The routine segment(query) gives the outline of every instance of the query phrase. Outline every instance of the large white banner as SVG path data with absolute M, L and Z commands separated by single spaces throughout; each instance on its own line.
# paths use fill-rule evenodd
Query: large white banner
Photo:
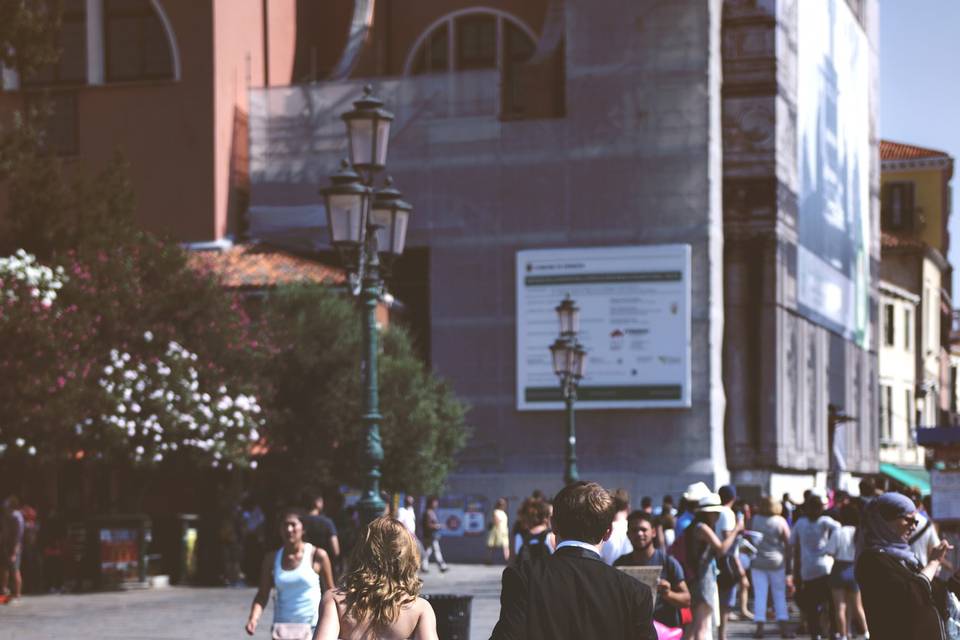
M 866 35 L 845 0 L 798 1 L 797 78 L 798 169 L 799 173 L 797 273 L 799 311 L 810 319 L 864 346 L 869 345 L 870 211 L 870 141 L 869 62 L 870 50 Z
M 555 410 L 563 407 L 559 383 L 553 370 L 549 347 L 560 333 L 555 309 L 568 293 L 580 308 L 580 340 L 588 351 L 586 373 L 578 389 L 577 409 L 691 407 L 690 372 L 690 273 L 691 253 L 689 244 L 592 248 L 570 248 L 519 251 L 517 255 L 517 408 L 521 410 Z

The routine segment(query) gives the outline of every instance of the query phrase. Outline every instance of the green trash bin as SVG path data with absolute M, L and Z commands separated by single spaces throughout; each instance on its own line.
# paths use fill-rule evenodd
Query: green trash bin
M 432 606 L 436 616 L 439 640 L 469 640 L 470 634 L 471 603 L 473 596 L 467 595 L 445 594 L 432 594 L 423 596 Z

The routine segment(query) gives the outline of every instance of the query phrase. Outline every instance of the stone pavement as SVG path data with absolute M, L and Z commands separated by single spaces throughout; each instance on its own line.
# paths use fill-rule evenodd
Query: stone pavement
M 16 605 L 0 606 L 0 640 L 43 640 L 55 638 L 123 640 L 204 639 L 235 639 L 246 638 L 243 628 L 254 592 L 252 588 L 201 588 L 174 587 L 165 589 L 66 595 L 28 596 Z M 424 592 L 430 594 L 446 593 L 472 595 L 471 640 L 487 640 L 498 616 L 501 567 L 488 567 L 480 565 L 452 565 L 449 573 L 441 574 L 434 568 L 424 578 Z M 752 624 L 735 622 L 729 640 L 740 640 L 751 636 Z M 255 638 L 269 638 L 272 604 L 265 613 Z M 773 638 L 779 637 L 771 627 L 766 636 Z

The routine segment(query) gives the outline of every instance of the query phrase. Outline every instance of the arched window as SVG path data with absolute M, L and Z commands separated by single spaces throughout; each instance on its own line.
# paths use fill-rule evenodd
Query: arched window
M 123 82 L 149 80 L 179 79 L 180 65 L 176 41 L 167 17 L 159 0 L 60 0 L 62 8 L 61 27 L 56 37 L 61 54 L 58 62 L 46 66 L 30 74 L 21 73 L 17 79 L 6 82 L 6 89 L 60 85 L 99 85 L 108 82 Z M 45 0 L 55 7 L 58 0 Z
M 508 77 L 511 68 L 529 59 L 535 50 L 535 35 L 526 25 L 505 13 L 482 9 L 473 9 L 454 13 L 435 23 L 415 44 L 414 53 L 408 59 L 405 72 L 415 75 L 420 74 L 483 69 L 502 69 Z
M 165 27 L 149 0 L 104 0 L 104 28 L 106 71 L 106 81 L 111 82 L 150 79 L 172 79 L 174 75 L 172 55 Z

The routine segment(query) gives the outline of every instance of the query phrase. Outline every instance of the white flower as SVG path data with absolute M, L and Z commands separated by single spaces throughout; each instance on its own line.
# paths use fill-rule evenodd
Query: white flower
M 30 446 L 27 451 L 28 451 L 28 454 L 32 456 L 35 456 L 37 451 L 35 447 L 34 446 Z
M 143 446 L 138 445 L 135 449 L 136 454 L 141 456 L 143 455 L 145 450 Z
M 22 447 L 25 445 L 26 441 L 22 438 L 18 438 L 14 441 L 17 447 Z
M 249 463 L 249 467 L 252 469 L 257 469 L 258 465 L 258 461 L 254 460 Z
M 143 337 L 146 342 L 152 342 L 154 336 L 152 332 L 148 330 L 144 332 Z

